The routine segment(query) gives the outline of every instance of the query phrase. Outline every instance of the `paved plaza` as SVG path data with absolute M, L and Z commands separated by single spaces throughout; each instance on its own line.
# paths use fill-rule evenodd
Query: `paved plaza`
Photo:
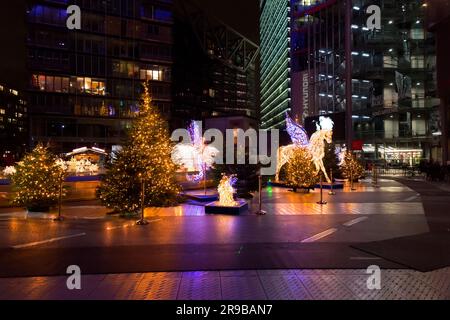
M 82 290 L 69 291 L 66 286 L 67 277 L 47 277 L 0 279 L 0 299 L 61 300 L 79 299 L 100 300 L 123 299 L 130 300 L 312 300 L 450 300 L 450 267 L 429 273 L 421 273 L 408 270 L 382 270 L 382 290 L 368 290 L 366 284 L 368 277 L 364 270 L 263 270 L 194 272 L 127 274 L 89 275 L 82 277 Z
M 62 223 L 52 222 L 53 215 L 36 214 L 28 215 L 24 210 L 4 208 L 0 210 L 0 299 L 214 299 L 450 299 L 450 268 L 441 261 L 431 261 L 424 267 L 428 272 L 420 272 L 408 255 L 421 255 L 419 247 L 413 245 L 405 250 L 407 257 L 376 254 L 378 246 L 373 251 L 360 249 L 365 244 L 377 244 L 402 239 L 410 239 L 434 232 L 445 232 L 449 219 L 445 205 L 450 198 L 445 186 L 437 186 L 421 181 L 402 181 L 382 179 L 379 188 L 374 188 L 368 180 L 358 183 L 354 192 L 347 186 L 334 196 L 324 195 L 329 204 L 323 206 L 316 203 L 320 197 L 318 189 L 308 194 L 294 193 L 285 188 L 269 187 L 263 193 L 263 208 L 269 213 L 265 216 L 256 216 L 257 197 L 250 202 L 250 212 L 240 216 L 205 215 L 204 204 L 191 201 L 175 208 L 157 208 L 145 210 L 150 225 L 144 227 L 136 226 L 133 219 L 125 219 L 112 215 L 95 201 L 67 202 L 62 210 L 66 220 Z M 70 291 L 66 289 L 66 268 L 70 265 L 79 265 L 82 272 L 83 291 Z M 371 264 L 382 267 L 382 290 L 368 291 L 366 270 Z

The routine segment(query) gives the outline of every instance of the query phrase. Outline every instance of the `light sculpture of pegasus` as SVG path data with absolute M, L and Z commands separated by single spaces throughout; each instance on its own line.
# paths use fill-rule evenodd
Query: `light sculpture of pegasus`
M 297 123 L 286 112 L 286 121 L 287 131 L 291 138 L 292 144 L 284 147 L 280 147 L 278 151 L 278 158 L 276 178 L 277 182 L 279 179 L 279 174 L 281 169 L 292 157 L 296 148 L 305 148 L 310 154 L 316 169 L 317 174 L 322 171 L 327 181 L 331 183 L 323 162 L 323 159 L 325 155 L 325 142 L 330 143 L 332 142 L 334 122 L 330 118 L 324 117 L 320 117 L 317 125 L 317 131 L 309 139 L 306 130 L 301 125 Z
M 215 163 L 215 159 L 219 153 L 218 149 L 206 144 L 201 131 L 200 127 L 196 121 L 192 121 L 188 129 L 190 139 L 190 143 L 186 143 L 175 146 L 173 153 L 173 158 L 175 163 L 191 172 L 196 172 L 195 174 L 189 173 L 187 175 L 187 180 L 194 182 L 199 182 L 204 179 L 206 175 L 206 171 L 210 169 Z

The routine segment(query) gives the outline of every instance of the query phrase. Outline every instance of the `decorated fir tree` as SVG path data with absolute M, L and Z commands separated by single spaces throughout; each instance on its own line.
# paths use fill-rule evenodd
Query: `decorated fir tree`
M 352 152 L 347 151 L 344 156 L 344 159 L 342 164 L 341 167 L 342 174 L 344 178 L 349 179 L 353 178 L 353 181 L 356 181 L 364 176 L 364 167 L 356 158 Z
M 318 182 L 318 176 L 311 157 L 310 153 L 304 147 L 299 147 L 295 149 L 291 158 L 287 164 L 285 170 L 285 179 L 287 184 L 295 190 L 299 188 L 303 188 L 308 189 L 314 187 Z
M 141 206 L 142 187 L 145 191 L 145 206 L 168 206 L 174 204 L 180 190 L 175 178 L 176 166 L 171 160 L 172 145 L 169 134 L 167 123 L 152 102 L 148 86 L 146 84 L 140 105 L 140 111 L 129 132 L 125 143 L 121 151 L 117 152 L 107 167 L 107 171 L 97 192 L 99 198 L 105 206 L 123 214 L 135 214 Z
M 58 202 L 60 191 L 60 186 L 65 176 L 65 169 L 60 165 L 61 161 L 40 143 L 31 153 L 27 154 L 17 166 L 16 172 L 12 177 L 12 184 L 14 195 L 12 203 L 18 206 L 22 206 L 27 208 L 31 211 L 48 211 L 50 207 L 56 205 Z M 62 191 L 64 196 L 64 188 Z

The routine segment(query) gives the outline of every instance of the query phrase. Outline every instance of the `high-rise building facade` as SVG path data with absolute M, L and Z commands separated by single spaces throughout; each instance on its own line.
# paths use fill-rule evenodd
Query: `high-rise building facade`
M 171 88 L 173 30 L 172 0 L 83 0 L 73 1 L 52 1 L 29 1 L 26 20 L 27 27 L 28 85 L 31 145 L 40 142 L 50 142 L 54 149 L 61 152 L 66 152 L 78 147 L 95 146 L 111 150 L 112 146 L 121 143 L 124 131 L 129 125 L 138 110 L 138 103 L 143 83 L 149 81 L 155 104 L 168 116 L 172 107 Z M 81 30 L 69 30 L 66 25 L 68 5 L 77 4 L 81 9 Z
M 0 84 L 0 166 L 13 165 L 17 161 L 18 161 L 25 151 L 27 143 L 27 129 L 28 125 L 27 120 L 27 104 L 23 96 L 22 92 L 5 86 Z
M 283 126 L 285 122 L 285 112 L 290 111 L 291 105 L 291 43 L 290 39 L 291 29 L 291 3 L 287 0 L 260 0 L 260 46 L 261 50 L 260 67 L 260 105 L 261 126 L 265 129 L 278 128 Z
M 437 79 L 438 95 L 441 100 L 441 132 L 442 155 L 443 163 L 450 164 L 449 149 L 450 151 L 450 59 L 450 42 L 448 41 L 450 28 L 450 0 L 431 0 L 427 2 L 427 17 L 428 29 L 435 34 L 436 40 L 436 53 Z
M 184 126 L 183 122 L 195 119 L 199 120 L 212 117 L 229 116 L 244 116 L 258 118 L 257 68 L 256 64 L 259 51 L 259 46 L 221 21 L 206 13 L 193 0 L 179 0 L 175 2 L 174 53 L 174 70 L 173 75 L 174 97 L 174 107 L 173 118 L 182 121 L 175 121 L 180 126 Z
M 271 72 L 289 72 L 290 105 L 276 111 L 271 107 L 263 113 L 289 111 L 301 122 L 307 122 L 308 118 L 326 115 L 337 119 L 335 125 L 338 131 L 346 132 L 346 136 L 337 141 L 353 149 L 362 147 L 366 158 L 393 163 L 417 164 L 422 158 L 440 160 L 440 124 L 439 101 L 436 90 L 436 51 L 434 36 L 427 31 L 425 20 L 427 6 L 424 1 L 370 0 L 344 1 L 340 0 L 291 0 L 290 5 L 290 67 L 284 66 L 282 71 L 274 67 Z M 269 80 L 263 73 L 262 82 Z M 273 89 L 270 94 L 279 95 Z

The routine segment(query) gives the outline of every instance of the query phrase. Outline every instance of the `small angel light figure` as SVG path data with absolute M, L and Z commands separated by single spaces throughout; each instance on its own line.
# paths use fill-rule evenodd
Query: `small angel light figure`
M 233 207 L 238 205 L 238 204 L 234 199 L 235 188 L 233 187 L 237 181 L 237 179 L 235 175 L 228 176 L 224 174 L 223 175 L 218 187 L 219 198 L 219 202 L 220 206 L 227 207 Z

